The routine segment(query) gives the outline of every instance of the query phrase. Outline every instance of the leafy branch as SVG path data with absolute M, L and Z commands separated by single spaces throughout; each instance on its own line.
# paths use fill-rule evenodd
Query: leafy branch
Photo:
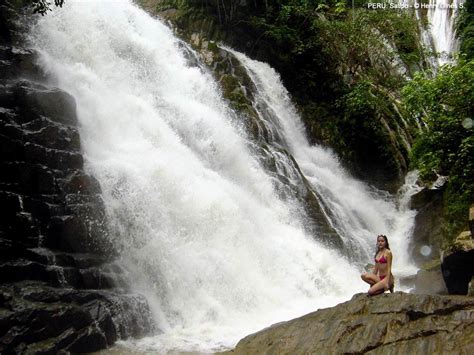
M 33 6 L 33 11 L 34 13 L 38 13 L 44 16 L 48 11 L 51 11 L 51 2 L 48 0 L 31 0 L 32 8 Z M 64 3 L 65 0 L 54 0 L 54 5 L 57 7 L 62 7 Z

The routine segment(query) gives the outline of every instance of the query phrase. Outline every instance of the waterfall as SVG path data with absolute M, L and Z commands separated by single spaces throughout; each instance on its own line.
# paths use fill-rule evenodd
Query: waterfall
M 430 49 L 436 53 L 437 57 L 432 56 L 428 56 L 427 60 L 430 67 L 436 70 L 436 67 L 453 61 L 455 55 L 459 49 L 459 42 L 456 37 L 455 24 L 459 11 L 463 6 L 463 0 L 398 0 L 398 4 L 400 8 L 413 10 L 418 21 L 422 45 L 426 48 Z
M 433 68 L 453 61 L 455 55 L 459 49 L 459 42 L 456 37 L 455 28 L 455 22 L 459 11 L 463 6 L 463 0 L 430 0 L 426 2 L 415 0 L 400 0 L 409 8 L 414 8 L 415 13 L 420 25 L 420 29 L 423 45 L 431 49 L 437 54 L 437 58 L 427 58 Z M 427 21 L 427 27 L 422 23 L 425 17 Z
M 430 25 L 429 29 L 433 40 L 434 49 L 439 55 L 438 60 L 439 64 L 444 64 L 452 60 L 452 56 L 458 49 L 458 42 L 455 33 L 455 20 L 457 16 L 458 10 L 461 3 L 459 0 L 431 0 L 427 15 Z
M 415 212 L 408 209 L 407 196 L 411 195 L 420 189 L 416 184 L 416 174 L 412 173 L 407 176 L 401 200 L 406 202 L 398 202 L 392 197 L 383 192 L 369 187 L 353 178 L 344 170 L 339 161 L 332 151 L 320 146 L 311 146 L 306 138 L 302 122 L 293 105 L 287 91 L 282 84 L 279 76 L 268 64 L 249 59 L 244 55 L 226 48 L 234 54 L 245 67 L 250 75 L 257 89 L 255 107 L 265 107 L 263 118 L 270 126 L 279 127 L 280 133 L 284 138 L 288 149 L 298 163 L 304 175 L 312 185 L 325 206 L 333 226 L 344 239 L 345 243 L 351 246 L 353 253 L 357 254 L 359 260 L 369 260 L 372 252 L 373 236 L 382 232 L 390 236 L 391 248 L 396 250 L 399 272 L 408 274 L 414 270 L 408 257 L 407 244 L 407 238 L 411 233 Z
M 107 1 L 67 1 L 63 8 L 39 19 L 30 32 L 31 43 L 40 55 L 40 64 L 52 79 L 51 83 L 71 93 L 76 99 L 82 146 L 87 169 L 99 180 L 110 225 L 110 236 L 120 255 L 118 260 L 128 272 L 126 278 L 131 289 L 146 295 L 160 333 L 155 336 L 127 343 L 136 349 L 154 351 L 214 351 L 232 346 L 242 337 L 278 321 L 289 319 L 349 299 L 355 292 L 364 292 L 368 288 L 359 280 L 359 264 L 370 261 L 376 233 L 385 233 L 389 235 L 396 261 L 395 272 L 406 272 L 411 267 L 406 255 L 406 246 L 413 215 L 393 199 L 352 179 L 344 171 L 331 151 L 308 145 L 299 118 L 276 73 L 266 65 L 234 52 L 249 72 L 259 91 L 258 100 L 274 112 L 263 119 L 270 125 L 280 125 L 287 145 L 303 172 L 322 198 L 334 226 L 358 254 L 359 263 L 352 263 L 334 251 L 323 246 L 304 230 L 304 221 L 295 211 L 300 210 L 295 201 L 281 198 L 272 179 L 252 153 L 251 144 L 236 113 L 228 108 L 212 76 L 201 68 L 188 63 L 183 48 L 167 27 L 135 6 L 131 0 Z

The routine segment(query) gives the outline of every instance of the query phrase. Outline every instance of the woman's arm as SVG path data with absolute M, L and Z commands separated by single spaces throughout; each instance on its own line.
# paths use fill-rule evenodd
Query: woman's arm
M 388 250 L 386 251 L 387 267 L 386 274 L 387 276 L 385 280 L 384 278 L 384 282 L 386 280 L 388 288 L 390 284 L 391 271 L 392 263 L 392 254 L 390 250 Z

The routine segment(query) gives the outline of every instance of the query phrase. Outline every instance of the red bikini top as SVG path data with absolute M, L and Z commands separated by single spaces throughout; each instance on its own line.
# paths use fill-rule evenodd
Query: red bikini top
M 379 259 L 377 260 L 375 257 L 375 262 L 378 263 L 387 263 L 387 261 L 384 255 L 381 255 L 383 256 Z

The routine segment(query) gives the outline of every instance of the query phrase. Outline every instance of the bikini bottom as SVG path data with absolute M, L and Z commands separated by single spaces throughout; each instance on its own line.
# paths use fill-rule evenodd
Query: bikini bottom
M 388 275 L 382 275 L 378 277 L 380 278 L 380 282 L 381 281 Z

